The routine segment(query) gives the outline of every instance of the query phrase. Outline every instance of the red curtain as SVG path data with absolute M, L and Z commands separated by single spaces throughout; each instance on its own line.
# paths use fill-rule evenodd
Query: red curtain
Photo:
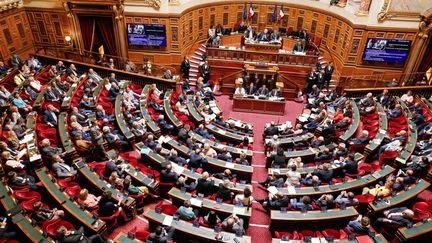
M 101 39 L 103 42 L 106 54 L 115 56 L 117 55 L 115 43 L 114 39 L 113 24 L 112 19 L 109 17 L 97 17 L 96 19 L 95 17 L 96 23 L 96 25 L 99 31 Z
M 95 30 L 95 18 L 90 16 L 79 16 L 80 27 L 83 40 L 84 48 L 87 51 L 92 51 L 94 42 Z
M 422 63 L 421 61 L 418 71 L 419 72 L 426 72 L 432 65 L 432 37 L 429 37 L 429 41 L 427 47 L 427 48 L 423 57 Z

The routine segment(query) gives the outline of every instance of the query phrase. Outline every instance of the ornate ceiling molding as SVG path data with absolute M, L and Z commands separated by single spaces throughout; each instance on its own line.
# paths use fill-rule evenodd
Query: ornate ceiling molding
M 377 14 L 377 18 L 379 22 L 382 22 L 386 20 L 396 20 L 413 21 L 417 22 L 420 14 L 420 11 L 399 10 L 397 6 L 405 5 L 410 6 L 416 6 L 413 8 L 420 8 L 418 7 L 422 5 L 411 5 L 409 4 L 416 0 L 384 0 L 383 5 L 380 12 Z M 396 6 L 394 10 L 394 5 Z
M 161 0 L 126 0 L 125 4 L 130 6 L 134 6 L 147 7 L 153 8 L 157 10 L 159 10 L 161 5 Z
M 20 7 L 23 5 L 23 1 L 21 0 L 0 0 L 0 12 L 6 11 L 12 9 Z

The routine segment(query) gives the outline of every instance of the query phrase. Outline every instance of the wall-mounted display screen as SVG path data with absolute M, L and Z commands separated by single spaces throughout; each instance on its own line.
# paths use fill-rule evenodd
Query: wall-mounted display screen
M 363 61 L 378 62 L 394 63 L 399 64 L 403 64 L 406 60 L 409 53 L 412 41 L 410 40 L 394 39 L 372 38 L 368 38 L 365 49 L 363 55 Z
M 131 23 L 127 23 L 127 34 L 128 42 L 130 46 L 156 46 L 165 47 L 167 46 L 166 35 L 166 26 L 162 24 L 149 24 Z

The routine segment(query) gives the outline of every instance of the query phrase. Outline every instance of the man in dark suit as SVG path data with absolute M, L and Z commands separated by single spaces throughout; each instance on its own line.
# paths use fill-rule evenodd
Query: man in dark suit
M 56 238 L 59 242 L 64 243 L 82 243 L 87 242 L 98 243 L 102 243 L 106 241 L 98 234 L 96 234 L 89 236 L 89 237 L 84 234 L 84 227 L 82 226 L 77 230 L 69 230 L 64 226 L 60 226 L 57 230 L 56 234 Z
M 188 165 L 190 168 L 199 169 L 197 168 L 202 168 L 203 164 L 205 161 L 204 157 L 201 154 L 201 152 L 199 148 L 198 148 L 194 150 L 193 150 L 190 155 Z
M 185 55 L 184 59 L 181 64 L 181 69 L 183 74 L 183 78 L 185 78 L 185 79 L 189 78 L 190 64 L 189 58 L 186 56 Z
M 329 169 L 329 164 L 326 163 L 317 168 L 312 174 L 318 176 L 318 177 L 322 182 L 327 183 L 328 183 L 332 180 L 333 176 L 333 171 Z
M 56 69 L 58 73 L 60 73 L 66 70 L 66 68 L 63 62 L 61 61 L 59 61 L 56 65 Z
M 108 96 L 110 101 L 113 102 L 115 101 L 118 94 L 119 94 L 120 90 L 118 86 L 115 82 L 112 82 L 111 84 L 111 88 L 109 89 Z
M 353 220 L 349 222 L 347 227 L 351 232 L 362 235 L 368 235 L 371 229 L 370 228 L 370 220 L 368 217 L 364 216 L 360 221 L 356 220 Z
M 109 82 L 111 83 L 115 82 L 113 83 L 116 83 L 116 85 L 119 85 L 119 81 L 120 80 L 116 79 L 115 73 L 111 73 L 110 75 Z
M 379 218 L 374 222 L 373 226 L 375 230 L 379 232 L 382 228 L 383 226 L 387 224 L 391 224 L 395 225 L 399 227 L 405 227 L 409 224 L 412 223 L 412 219 L 414 215 L 413 211 L 405 207 L 400 207 L 398 208 L 393 208 L 389 210 L 384 211 L 383 215 L 384 216 Z
M 331 60 L 325 68 L 324 71 L 325 71 L 324 74 L 324 83 L 327 89 L 329 89 L 330 80 L 331 80 L 333 72 L 334 72 L 334 68 L 333 63 Z
M 244 33 L 245 38 L 248 39 L 254 40 L 255 39 L 257 35 L 254 29 L 253 29 L 250 25 Z
M 7 181 L 8 185 L 20 187 L 27 187 L 32 190 L 36 190 L 37 188 L 36 184 L 35 183 L 35 178 L 32 176 L 25 174 L 17 174 L 17 173 L 13 171 L 9 171 L 7 175 Z
M 149 234 L 148 241 L 155 243 L 166 243 L 170 242 L 173 238 L 175 233 L 175 228 L 171 226 L 168 226 L 164 227 L 158 226 L 155 231 L 155 232 Z
M 316 69 L 314 68 L 312 68 L 311 73 L 310 71 L 307 75 L 307 78 L 305 88 L 305 92 L 308 93 L 311 91 L 313 85 L 316 85 L 317 81 Z
M 210 78 L 210 74 L 211 70 L 210 65 L 209 66 L 207 59 L 201 67 L 201 74 L 204 80 L 204 84 L 207 84 Z
M 254 95 L 256 91 L 256 89 L 254 83 L 255 82 L 250 82 L 249 86 L 246 88 L 246 95 Z
M 58 121 L 57 117 L 59 112 L 52 104 L 48 105 L 46 110 L 44 111 L 43 122 L 47 124 L 52 127 L 57 126 L 58 122 Z
M 47 86 L 44 97 L 45 99 L 45 101 L 50 102 L 55 102 L 59 101 L 58 95 L 57 97 L 56 94 L 52 91 L 52 87 L 51 86 Z
M 269 29 L 264 29 L 264 31 L 258 35 L 258 41 L 267 42 L 269 41 L 268 30 Z
M 171 164 L 167 164 L 164 169 L 161 170 L 160 175 L 160 181 L 166 183 L 175 183 L 178 179 L 178 175 L 172 170 L 172 166 Z
M 263 135 L 263 139 L 264 138 L 268 136 L 273 136 L 278 134 L 278 126 L 277 128 L 274 121 L 271 122 L 269 127 L 265 128 Z
M 402 114 L 402 108 L 400 104 L 396 104 L 395 108 L 394 109 L 390 111 L 389 116 L 389 118 L 396 118 L 401 116 Z
M 280 87 L 277 87 L 275 88 L 271 91 L 269 96 L 272 97 L 280 97 L 282 96 L 282 92 Z
M 307 32 L 304 28 L 303 30 L 299 32 L 299 38 L 303 39 L 307 41 L 309 41 L 309 37 Z
M 213 181 L 210 177 L 209 179 L 209 173 L 207 172 L 203 172 L 202 176 L 197 181 L 196 192 L 202 194 L 206 196 L 211 195 L 212 195 L 215 190 L 214 179 Z
M 266 98 L 269 94 L 269 91 L 265 84 L 263 84 L 262 87 L 260 87 L 257 91 L 256 95 L 261 96 L 266 96 Z
M 352 153 L 348 155 L 348 159 L 346 161 L 345 159 L 345 164 L 343 165 L 342 170 L 343 174 L 347 173 L 348 174 L 357 174 L 358 172 L 358 162 L 356 161 L 353 153 Z
M 285 195 L 281 192 L 277 192 L 276 194 L 271 197 L 268 197 L 262 200 L 256 200 L 265 207 L 268 208 L 275 210 L 280 210 L 282 206 L 283 207 L 287 207 L 289 203 L 289 199 L 287 195 Z
M 362 133 L 362 135 L 357 138 L 352 139 L 350 143 L 351 145 L 355 144 L 359 145 L 361 144 L 365 145 L 369 143 L 369 134 L 367 130 L 363 130 Z
M 66 75 L 69 76 L 72 74 L 74 74 L 75 77 L 78 77 L 79 75 L 79 74 L 74 64 L 72 64 L 74 63 L 70 64 L 69 68 L 66 69 Z
M 23 63 L 23 62 L 19 55 L 17 54 L 13 54 L 15 55 L 11 56 L 10 60 L 11 64 L 15 67 L 21 66 Z
M 317 76 L 316 80 L 317 78 L 317 85 L 320 90 L 323 89 L 324 85 L 325 75 L 324 77 L 325 72 L 324 70 L 320 70 L 322 71 L 318 72 Z
M 43 139 L 41 143 L 42 147 L 41 152 L 42 154 L 51 158 L 55 155 L 63 156 L 63 152 L 61 148 L 54 147 L 50 145 L 50 143 L 49 139 Z
M 296 52 L 303 52 L 303 47 L 301 41 L 297 41 L 293 48 L 293 51 Z
M 189 135 L 189 133 L 191 129 L 189 124 L 185 124 L 183 128 L 180 129 L 177 136 L 177 140 L 180 144 L 185 143 L 187 144 L 189 148 L 192 148 L 192 144 L 193 145 Z

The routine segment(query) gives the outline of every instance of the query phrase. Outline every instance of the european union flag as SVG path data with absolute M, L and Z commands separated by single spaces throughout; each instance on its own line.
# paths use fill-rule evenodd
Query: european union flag
M 274 12 L 272 18 L 272 22 L 276 22 L 278 17 L 277 10 L 277 5 L 275 5 Z

